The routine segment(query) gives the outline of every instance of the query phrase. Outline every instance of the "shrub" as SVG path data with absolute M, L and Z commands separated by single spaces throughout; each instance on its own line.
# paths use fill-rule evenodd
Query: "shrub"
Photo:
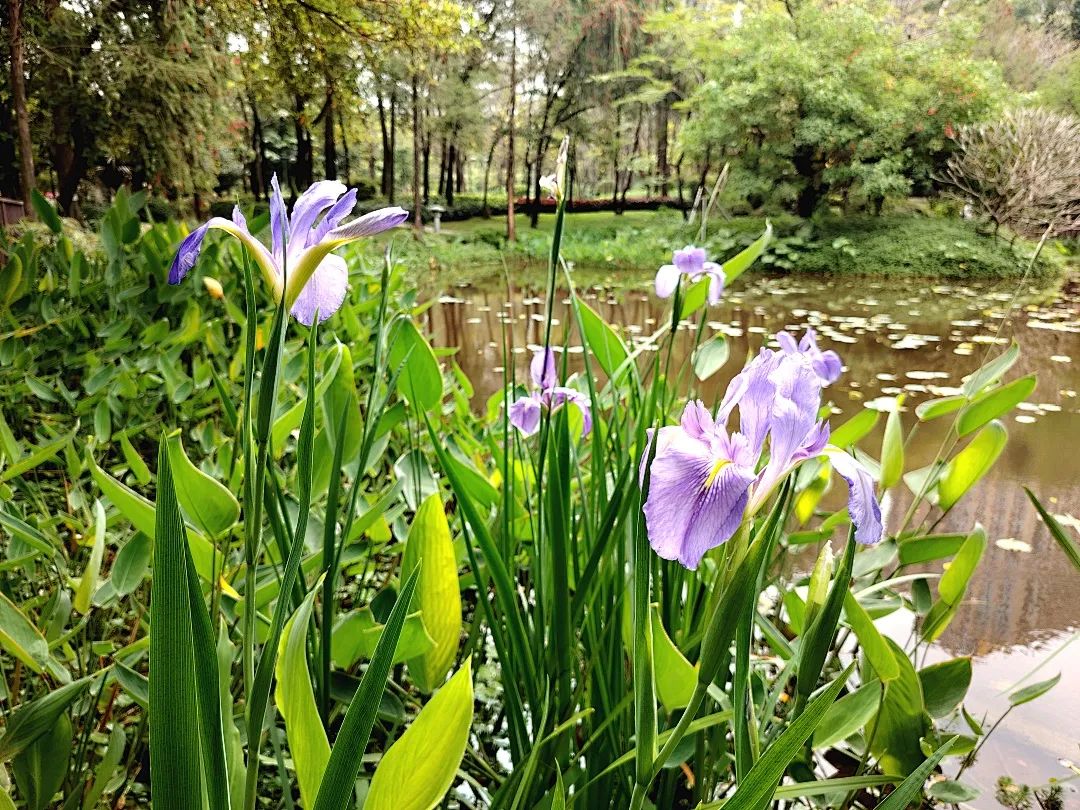
M 1038 108 L 1009 111 L 995 122 L 961 128 L 956 139 L 959 150 L 949 159 L 946 178 L 959 194 L 972 200 L 979 210 L 997 226 L 1005 225 L 1023 234 L 1037 235 L 1050 226 L 1062 231 L 1075 230 L 1080 224 L 1080 119 Z

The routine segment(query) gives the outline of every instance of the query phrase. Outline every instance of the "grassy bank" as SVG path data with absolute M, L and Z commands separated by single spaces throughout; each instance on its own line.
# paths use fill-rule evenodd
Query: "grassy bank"
M 886 276 L 961 278 L 1006 278 L 1023 274 L 1035 245 L 1025 240 L 1009 241 L 980 233 L 972 222 L 909 213 L 872 217 L 836 217 L 811 221 L 783 215 L 772 219 L 776 236 L 762 259 L 763 268 L 778 272 Z M 675 211 L 636 211 L 617 216 L 610 212 L 569 214 L 563 255 L 587 281 L 642 277 L 670 259 L 673 250 L 690 242 L 704 244 L 712 257 L 722 260 L 748 245 L 764 229 L 764 217 L 741 217 L 711 222 L 705 239 Z M 537 228 L 530 227 L 526 216 L 517 216 L 518 241 L 510 243 L 505 240 L 505 223 L 500 219 L 478 219 L 444 224 L 439 235 L 428 231 L 421 242 L 394 235 L 395 252 L 419 278 L 436 272 L 441 282 L 481 282 L 501 275 L 504 267 L 516 272 L 541 272 L 546 263 L 553 217 L 542 216 Z M 1045 251 L 1035 270 L 1048 276 L 1060 270 L 1055 251 Z M 385 239 L 356 248 L 373 259 L 382 253 Z

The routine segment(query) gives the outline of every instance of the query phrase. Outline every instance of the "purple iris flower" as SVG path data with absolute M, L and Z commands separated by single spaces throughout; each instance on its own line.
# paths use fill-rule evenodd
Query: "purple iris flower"
M 706 249 L 688 245 L 684 248 L 674 251 L 672 264 L 667 264 L 660 267 L 655 278 L 655 288 L 657 296 L 661 298 L 668 298 L 674 293 L 682 276 L 688 276 L 693 282 L 707 276 L 710 280 L 708 294 L 708 301 L 711 306 L 720 302 L 724 288 L 725 278 L 722 266 L 714 262 L 706 261 Z
M 326 180 L 313 183 L 297 200 L 289 217 L 275 174 L 271 182 L 270 216 L 271 246 L 269 250 L 249 232 L 244 218 L 238 207 L 234 208 L 231 220 L 216 216 L 190 233 L 180 245 L 169 272 L 169 284 L 179 284 L 197 261 L 205 235 L 212 228 L 228 232 L 245 244 L 270 287 L 275 301 L 283 297 L 290 313 L 305 325 L 311 325 L 318 311 L 319 321 L 325 320 L 340 308 L 348 288 L 348 271 L 344 260 L 330 252 L 338 246 L 394 227 L 407 219 L 408 212 L 398 207 L 383 208 L 341 225 L 342 220 L 350 214 L 356 202 L 356 191 L 339 182 Z
M 661 557 L 677 560 L 689 569 L 696 568 L 706 551 L 731 539 L 745 519 L 759 511 L 782 480 L 804 460 L 825 456 L 849 486 L 849 511 L 858 542 L 869 544 L 879 541 L 883 533 L 880 508 L 875 495 L 873 477 L 858 460 L 829 444 L 829 424 L 819 417 L 822 387 L 835 380 L 840 361 L 834 352 L 819 352 L 811 332 L 799 344 L 783 331 L 777 336 L 782 350 L 764 349 L 731 381 L 715 419 L 700 402 L 687 403 L 679 426 L 662 427 L 655 436 L 656 450 L 644 512 L 651 545 Z M 730 433 L 726 426 L 736 407 L 739 412 L 739 431 Z
M 521 397 L 511 404 L 508 413 L 510 423 L 526 436 L 535 434 L 539 428 L 543 409 L 551 411 L 567 403 L 575 405 L 581 413 L 583 420 L 582 434 L 586 435 L 591 431 L 592 423 L 590 401 L 586 395 L 572 388 L 557 385 L 558 380 L 554 353 L 548 348 L 535 353 L 530 366 L 530 373 L 535 389 L 531 394 Z
M 807 328 L 806 332 L 801 340 L 797 344 L 794 337 L 783 331 L 779 332 L 776 337 L 784 354 L 797 358 L 809 365 L 822 381 L 823 385 L 831 384 L 839 378 L 842 370 L 842 365 L 839 357 L 836 352 L 831 350 L 821 351 L 817 345 L 815 331 L 811 328 Z

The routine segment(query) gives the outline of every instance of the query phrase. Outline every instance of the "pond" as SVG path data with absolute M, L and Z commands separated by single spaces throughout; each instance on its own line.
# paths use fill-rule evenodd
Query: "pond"
M 1033 785 L 1074 776 L 1067 763 L 1080 760 L 1080 643 L 1067 644 L 1080 629 L 1080 577 L 1051 538 L 1020 487 L 1029 486 L 1052 511 L 1080 531 L 1080 313 L 1080 287 L 1076 283 L 1046 292 L 1025 285 L 1017 295 L 1016 283 L 964 284 L 923 281 L 751 276 L 747 274 L 710 313 L 705 335 L 724 333 L 731 348 L 729 364 L 697 391 L 707 404 L 715 403 L 748 352 L 755 352 L 768 335 L 782 328 L 800 332 L 808 325 L 817 329 L 822 347 L 837 350 L 845 365 L 844 377 L 829 390 L 835 407 L 834 426 L 865 405 L 886 410 L 902 392 L 905 436 L 915 423 L 914 406 L 927 399 L 956 393 L 964 376 L 1016 338 L 1023 353 L 1011 376 L 1036 372 L 1039 386 L 1008 422 L 1009 445 L 993 470 L 940 528 L 969 528 L 976 520 L 985 526 L 990 544 L 961 610 L 927 658 L 927 662 L 965 655 L 973 657 L 973 683 L 966 705 L 977 718 L 985 713 L 993 722 L 1008 705 L 1005 694 L 1055 651 L 1061 651 L 1034 676 L 1037 681 L 1062 672 L 1062 681 L 1048 696 L 1014 710 L 994 734 L 964 778 L 983 790 L 972 806 L 994 808 L 994 784 L 1001 774 Z M 517 379 L 525 380 L 532 349 L 543 340 L 543 289 L 526 287 L 507 292 L 493 288 L 459 287 L 444 292 L 426 315 L 435 345 L 460 347 L 455 358 L 475 386 L 474 406 L 480 410 L 503 383 L 503 340 L 513 347 Z M 623 324 L 629 337 L 641 345 L 669 316 L 669 309 L 642 283 L 589 288 L 585 296 L 610 324 Z M 908 449 L 908 470 L 930 463 L 947 430 L 946 419 L 920 426 Z M 881 624 L 901 642 L 911 632 L 910 617 L 897 613 Z M 684 324 L 675 349 L 674 368 L 692 350 L 693 325 Z M 901 504 L 886 504 L 887 524 L 897 525 L 903 514 Z M 553 341 L 561 342 L 567 311 L 561 302 Z M 581 358 L 570 345 L 569 368 L 581 369 Z M 880 446 L 880 435 L 863 440 L 866 448 Z M 1080 802 L 1080 793 L 1066 790 L 1069 804 Z

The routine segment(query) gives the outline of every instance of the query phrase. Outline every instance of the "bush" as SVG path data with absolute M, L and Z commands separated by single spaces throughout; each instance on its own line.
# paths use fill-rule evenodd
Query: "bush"
M 961 128 L 957 136 L 958 151 L 948 162 L 947 179 L 960 195 L 973 201 L 979 211 L 998 226 L 1004 225 L 1026 235 L 1036 236 L 1050 226 L 1060 230 L 1075 230 L 1080 224 L 1080 119 L 1036 108 L 1011 111 L 995 122 Z

